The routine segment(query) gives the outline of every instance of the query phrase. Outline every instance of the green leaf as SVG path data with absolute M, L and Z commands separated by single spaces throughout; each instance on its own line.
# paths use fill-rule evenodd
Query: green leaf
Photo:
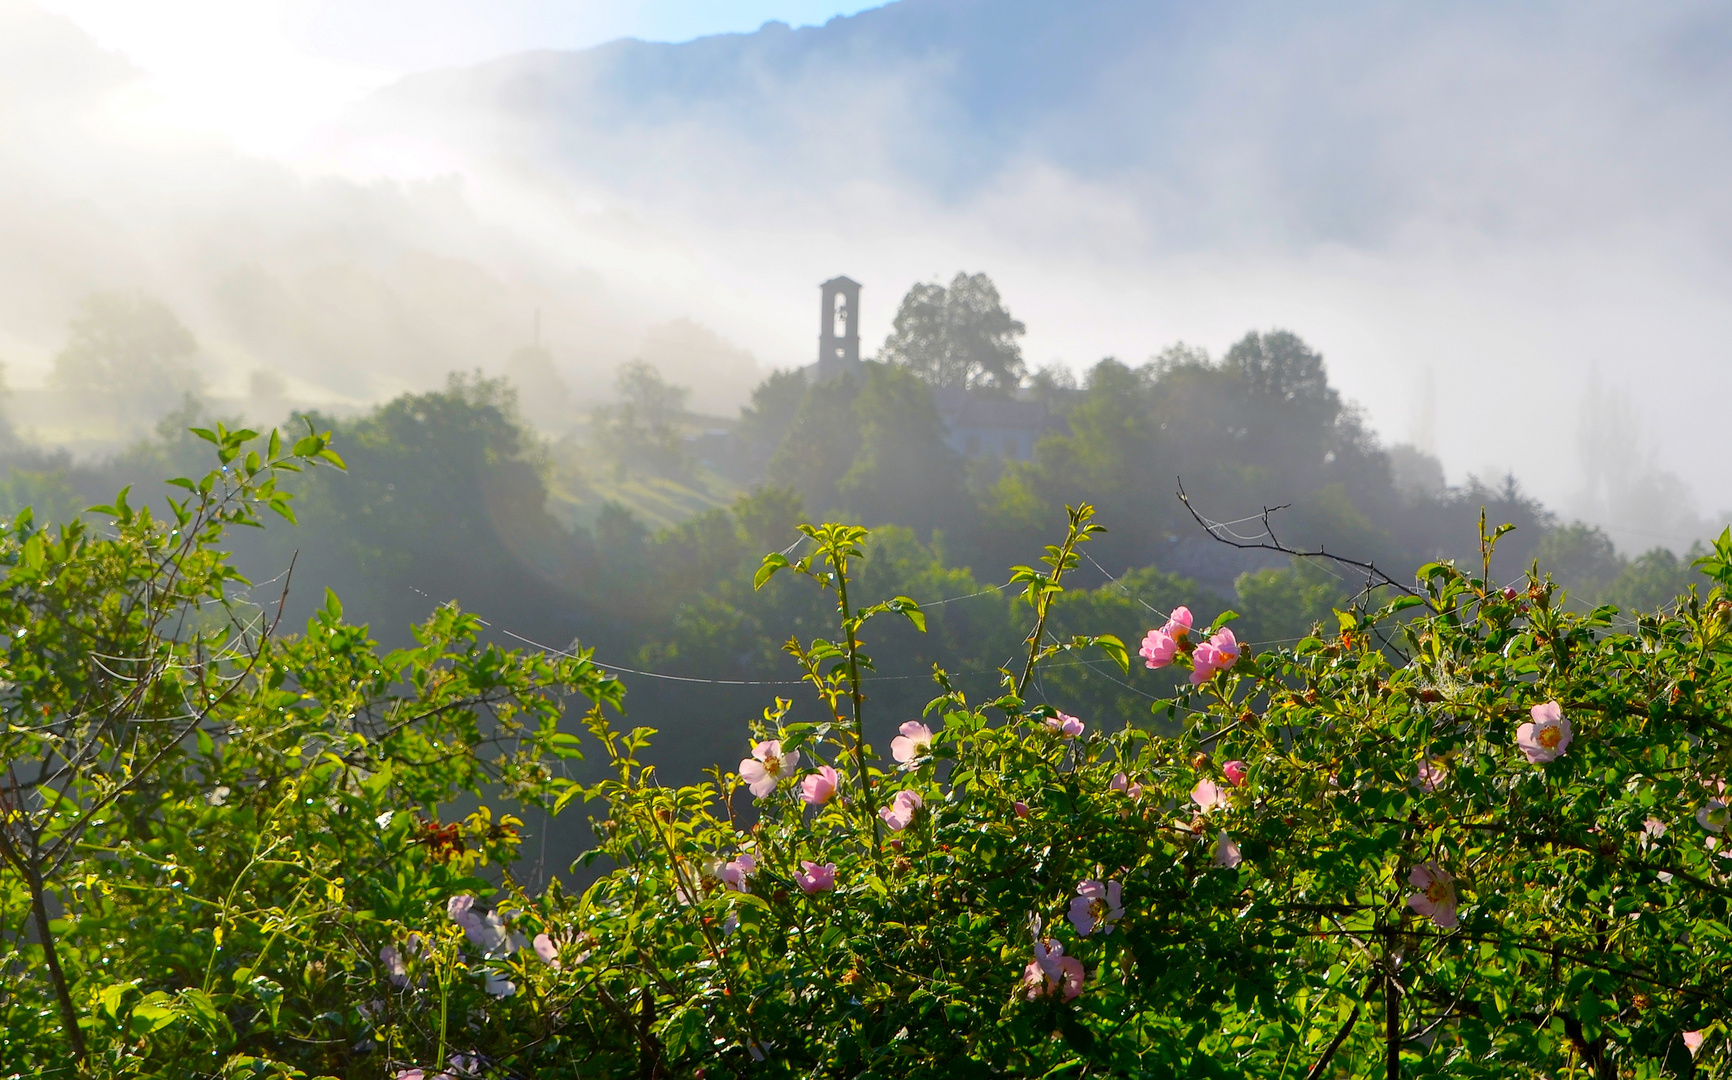
M 786 557 L 778 552 L 764 556 L 761 567 L 755 572 L 753 586 L 755 591 L 762 588 L 765 583 L 779 570 L 787 567 L 789 563 Z
M 1227 610 L 1220 613 L 1213 621 L 1205 632 L 1205 636 L 1213 634 L 1224 626 L 1241 617 L 1238 613 L 1231 610 Z
M 1118 664 L 1122 672 L 1129 674 L 1130 660 L 1128 650 L 1121 640 L 1115 635 L 1105 634 L 1096 637 L 1094 643 L 1113 660 Z

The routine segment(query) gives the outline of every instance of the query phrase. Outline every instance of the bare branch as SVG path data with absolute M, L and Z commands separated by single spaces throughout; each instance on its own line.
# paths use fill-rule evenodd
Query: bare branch
M 1367 596 L 1374 587 L 1389 587 L 1409 596 L 1420 597 L 1416 590 L 1390 577 L 1371 562 L 1357 560 L 1327 552 L 1321 545 L 1316 550 L 1308 551 L 1294 548 L 1279 541 L 1273 530 L 1271 515 L 1280 510 L 1288 508 L 1290 504 L 1264 508 L 1261 515 L 1267 541 L 1257 540 L 1247 541 L 1223 534 L 1226 530 L 1222 525 L 1210 521 L 1200 514 L 1191 502 L 1179 478 L 1177 496 L 1196 522 L 1215 539 L 1235 548 L 1249 550 L 1268 550 L 1299 558 L 1323 559 L 1363 572 L 1367 579 Z

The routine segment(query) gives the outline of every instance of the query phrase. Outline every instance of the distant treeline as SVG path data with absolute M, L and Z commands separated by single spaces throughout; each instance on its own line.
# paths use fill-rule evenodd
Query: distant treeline
M 237 549 L 237 562 L 273 599 L 292 564 L 289 627 L 307 618 L 330 588 L 385 644 L 405 644 L 406 627 L 449 599 L 485 618 L 495 634 L 561 649 L 577 639 L 607 663 L 668 678 L 628 674 L 634 718 L 663 730 L 657 750 L 676 773 L 726 758 L 745 720 L 797 676 L 778 631 L 813 635 L 830 620 L 822 599 L 776 584 L 755 593 L 751 578 L 763 554 L 795 545 L 798 522 L 842 518 L 875 527 L 863 581 L 871 595 L 907 594 L 930 606 L 927 635 L 898 627 L 876 643 L 875 716 L 910 719 L 931 694 L 930 665 L 945 656 L 971 694 L 987 693 L 1017 648 L 1026 620 L 1002 585 L 1008 565 L 1033 562 L 1064 525 L 1066 503 L 1093 502 L 1110 532 L 1097 541 L 1054 617 L 1059 632 L 1114 632 L 1130 643 L 1182 602 L 1203 618 L 1234 608 L 1240 640 L 1262 644 L 1299 638 L 1364 586 L 1363 578 L 1331 563 L 1236 551 L 1209 538 L 1175 494 L 1181 479 L 1197 510 L 1241 537 L 1261 537 L 1265 507 L 1282 543 L 1370 560 L 1399 578 L 1431 559 L 1477 559 L 1479 518 L 1517 526 L 1498 548 L 1498 575 L 1511 578 L 1536 559 L 1583 602 L 1649 609 L 1696 581 L 1688 560 L 1661 549 L 1627 561 L 1597 529 L 1561 524 L 1511 478 L 1447 488 L 1437 463 L 1409 447 L 1381 447 L 1328 381 L 1322 357 L 1289 331 L 1250 332 L 1218 359 L 1181 344 L 1139 367 L 1104 359 L 1078 380 L 1053 369 L 1026 373 L 1014 343 L 1019 330 L 982 274 L 912 291 L 889 342 L 857 375 L 813 383 L 804 372 L 774 373 L 756 389 L 716 463 L 749 492 L 733 503 L 654 532 L 622 505 L 607 504 L 588 526 L 567 527 L 549 511 L 550 448 L 520 416 L 515 390 L 507 381 L 454 375 L 442 391 L 403 396 L 353 420 L 311 415 L 290 422 L 330 430 L 350 469 L 299 478 L 298 527 L 267 530 Z M 205 412 L 193 396 L 149 438 L 111 459 L 83 463 L 6 438 L 0 515 L 33 504 L 38 519 L 70 516 L 132 484 L 135 504 L 160 491 L 160 477 L 202 473 L 208 445 L 185 433 Z M 621 404 L 598 418 L 578 459 L 598 473 L 629 468 L 678 477 L 702 467 L 676 425 L 685 399 L 645 364 L 623 372 Z M 934 392 L 1039 402 L 1048 420 L 1029 460 L 964 455 L 948 445 Z M 1040 692 L 1073 713 L 1120 720 L 1147 717 L 1147 694 L 1097 662 L 1055 666 Z

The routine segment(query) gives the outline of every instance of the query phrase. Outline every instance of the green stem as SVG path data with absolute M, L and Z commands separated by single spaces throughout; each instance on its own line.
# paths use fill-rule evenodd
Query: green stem
M 1017 697 L 1021 698 L 1033 673 L 1052 600 L 1057 593 L 1055 588 L 1051 591 L 1043 590 L 1037 600 L 1037 621 L 1029 639 L 1029 651 L 1024 671 L 1016 686 Z M 1055 563 L 1050 582 L 1054 588 L 1059 585 L 1079 535 L 1078 518 L 1073 511 L 1062 549 Z
M 881 842 L 875 801 L 871 788 L 866 756 L 866 743 L 863 721 L 863 698 L 858 662 L 856 627 L 849 606 L 847 591 L 846 563 L 844 559 L 833 560 L 836 570 L 837 583 L 848 661 L 848 674 L 853 717 L 857 771 L 864 806 L 872 834 L 875 853 L 881 854 Z

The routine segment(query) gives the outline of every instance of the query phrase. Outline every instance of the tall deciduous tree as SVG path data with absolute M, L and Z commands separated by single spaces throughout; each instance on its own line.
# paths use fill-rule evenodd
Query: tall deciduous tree
M 167 306 L 147 296 L 100 292 L 85 299 L 70 322 L 68 343 L 55 358 L 50 383 L 56 388 L 112 415 L 129 414 L 141 421 L 154 420 L 175 407 L 186 394 L 196 392 L 202 384 L 192 362 L 198 348 L 196 339 Z
M 1011 317 L 993 283 L 984 273 L 969 275 L 959 271 L 948 287 L 935 283 L 915 285 L 903 299 L 879 359 L 906 366 L 935 387 L 1008 390 L 1019 386 L 1025 367 L 1017 339 L 1026 332 L 1024 324 Z

